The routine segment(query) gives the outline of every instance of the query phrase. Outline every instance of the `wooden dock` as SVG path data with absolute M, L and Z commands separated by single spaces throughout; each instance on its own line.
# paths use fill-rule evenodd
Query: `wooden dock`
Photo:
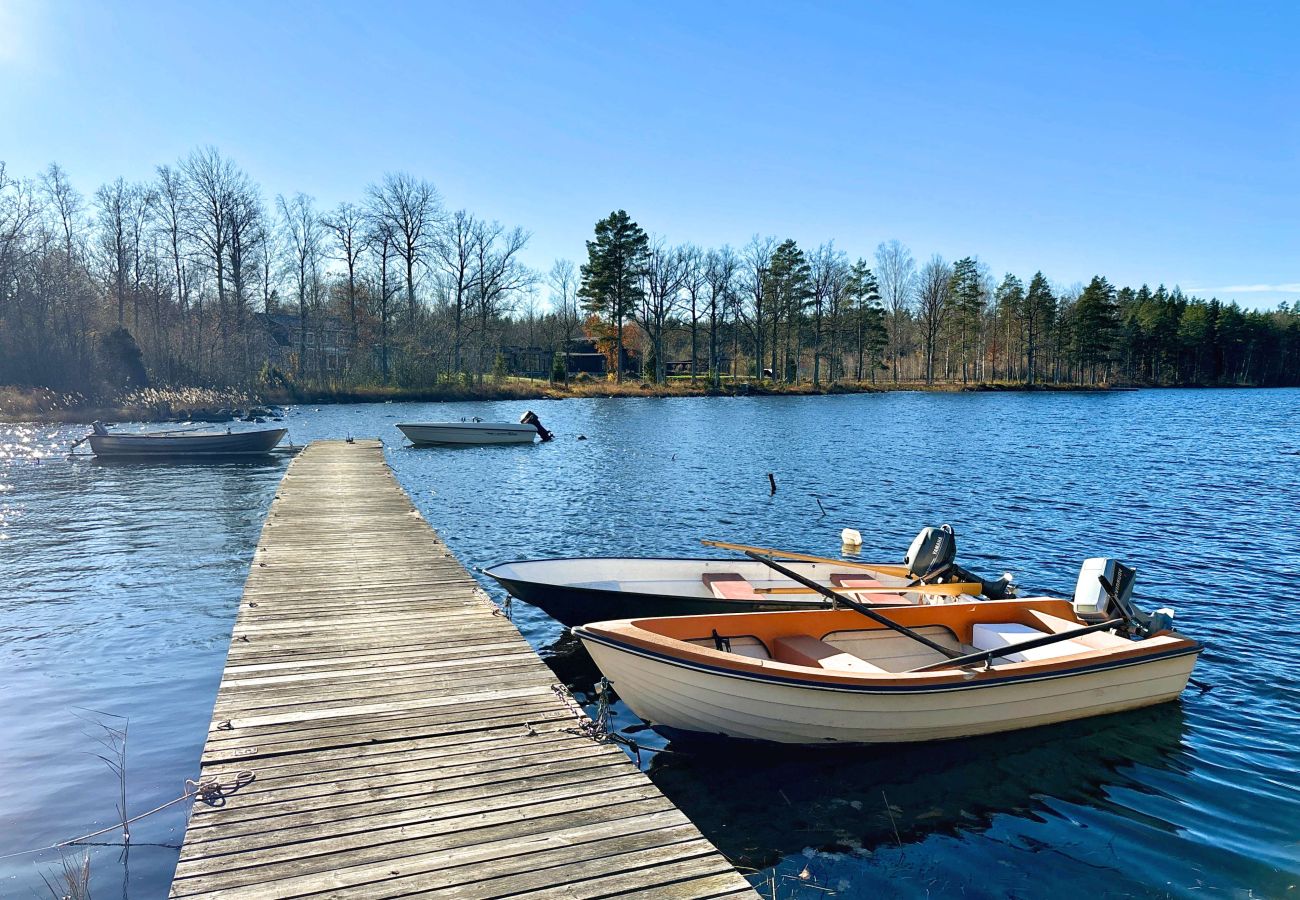
M 241 769 L 256 776 L 215 808 L 196 801 L 171 890 L 172 897 L 441 897 L 692 898 L 755 897 L 749 885 L 684 816 L 618 748 L 569 731 L 576 719 L 552 689 L 556 678 L 421 518 L 387 467 L 378 441 L 314 442 L 291 463 L 271 507 L 246 584 L 202 760 L 202 779 L 228 780 Z

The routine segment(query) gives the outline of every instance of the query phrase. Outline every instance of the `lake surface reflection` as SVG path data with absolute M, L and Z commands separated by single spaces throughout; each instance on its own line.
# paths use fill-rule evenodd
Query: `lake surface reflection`
M 1079 723 L 947 744 L 813 752 L 767 751 L 736 745 L 682 748 L 665 742 L 616 705 L 615 722 L 642 745 L 646 771 L 728 856 L 785 897 L 953 896 L 1290 895 L 1300 881 L 1300 625 L 1289 603 L 1300 578 L 1300 391 L 1150 391 L 1110 394 L 914 394 L 789 398 L 562 401 L 530 404 L 558 438 L 553 444 L 440 450 L 403 447 L 395 422 L 472 416 L 517 420 L 524 404 L 417 404 L 296 408 L 286 418 L 293 440 L 380 435 L 402 486 L 468 566 L 547 555 L 705 555 L 695 540 L 705 537 L 836 553 L 842 526 L 863 531 L 865 557 L 896 561 L 921 525 L 952 522 L 965 566 L 992 575 L 1009 568 L 1029 590 L 1069 592 L 1083 557 L 1113 554 L 1138 567 L 1138 601 L 1177 608 L 1179 627 L 1209 644 L 1196 675 L 1214 687 L 1163 707 Z M 176 796 L 195 772 L 247 564 L 285 461 L 227 465 L 105 464 L 60 456 L 80 427 L 0 426 L 0 856 L 111 825 L 117 785 L 96 759 L 91 709 L 129 717 L 129 808 L 136 813 Z M 136 826 L 128 866 L 114 847 L 92 851 L 94 890 L 140 897 L 164 896 L 176 853 L 185 825 L 175 807 Z M 586 692 L 598 674 L 559 624 L 516 602 L 514 621 L 575 691 Z M 49 852 L 0 860 L 0 896 L 46 894 L 40 879 L 59 859 Z

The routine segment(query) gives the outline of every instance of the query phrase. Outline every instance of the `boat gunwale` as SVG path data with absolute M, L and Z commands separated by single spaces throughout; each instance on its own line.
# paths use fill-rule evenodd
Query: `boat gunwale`
M 726 565 L 748 564 L 752 561 L 717 557 L 626 556 L 570 556 L 566 557 L 549 557 L 541 559 L 521 559 L 505 561 L 477 570 L 500 583 L 509 580 L 531 584 L 602 593 L 614 592 L 625 595 L 655 597 L 664 595 L 620 589 L 616 591 L 606 588 L 595 588 L 559 582 L 544 582 L 519 578 L 504 578 L 494 573 L 494 569 L 519 564 L 543 564 L 563 562 L 585 562 L 589 561 L 610 562 L 626 561 L 631 562 L 649 562 L 718 563 Z M 798 563 L 814 567 L 827 564 L 787 560 L 778 556 L 777 561 Z M 918 586 L 907 592 L 901 590 L 906 584 L 885 586 L 900 588 L 900 593 L 925 593 Z M 711 596 L 703 599 L 715 599 L 721 602 L 738 602 L 730 599 Z M 821 606 L 830 609 L 830 601 L 823 599 Z M 855 571 L 868 571 L 860 567 Z M 835 568 L 827 565 L 828 570 Z
M 162 432 L 89 434 L 86 438 L 94 455 L 103 457 L 230 456 L 260 456 L 272 453 L 288 434 L 289 428 L 263 428 L 237 431 L 215 432 Z M 204 444 L 225 439 L 232 444 L 257 444 L 254 449 L 224 449 L 209 446 L 185 447 L 185 442 Z
M 845 674 L 842 680 L 823 680 L 799 676 L 801 672 L 818 675 L 836 675 L 831 670 L 817 670 L 772 660 L 754 660 L 765 664 L 761 667 L 731 668 L 683 658 L 588 632 L 586 626 L 577 626 L 572 630 L 580 639 L 678 667 L 733 678 L 825 691 L 860 694 L 939 693 L 995 687 L 1072 677 L 1140 665 L 1202 652 L 1205 644 L 1182 637 L 1187 643 L 1176 644 L 1166 650 L 1121 656 L 1111 653 L 1095 664 L 1051 668 L 1041 667 L 1009 674 L 990 671 L 974 673 L 962 668 L 940 674 L 944 680 L 934 678 L 890 684 L 877 682 L 900 681 L 899 676 L 906 674 L 930 676 L 936 673 L 893 673 L 883 676 L 858 676 Z M 769 671 L 773 665 L 782 667 L 790 673 Z
M 737 655 L 690 643 L 689 639 L 661 634 L 635 624 L 653 616 L 591 623 L 573 628 L 577 637 L 668 664 L 725 676 L 821 689 L 884 693 L 964 689 L 1071 676 L 1202 652 L 1204 644 L 1172 630 L 1123 647 L 1095 648 L 1059 657 L 1008 663 L 974 672 L 971 667 L 921 672 L 866 674 L 802 666 L 771 659 L 759 659 Z M 1004 612 L 1016 608 L 1052 615 L 1048 610 L 1070 604 L 1052 597 L 1026 600 L 987 601 L 961 605 L 969 612 L 1002 603 Z M 952 617 L 961 612 L 957 604 L 938 607 L 902 607 L 890 610 L 912 620 L 921 618 L 920 610 L 944 610 Z M 734 617 L 826 615 L 830 610 L 739 613 Z M 908 626 L 945 625 L 943 621 L 907 621 Z M 884 626 L 865 623 L 864 632 L 885 631 Z M 714 619 L 722 617 L 658 617 L 666 619 Z M 825 634 L 846 630 L 837 626 Z M 1014 645 L 1005 649 L 1013 654 Z M 721 624 L 711 621 L 709 628 Z M 746 636 L 763 637 L 745 632 Z
M 732 606 L 742 614 L 761 611 L 752 609 L 756 605 L 783 607 L 768 611 L 785 612 L 830 610 L 831 602 L 810 591 L 808 595 L 765 595 L 759 600 L 727 598 L 710 595 L 697 595 L 592 587 L 558 582 L 540 581 L 501 576 L 490 570 L 516 563 L 535 563 L 581 561 L 596 559 L 604 561 L 634 560 L 641 561 L 687 561 L 715 562 L 731 564 L 736 560 L 721 558 L 650 557 L 557 557 L 540 560 L 517 560 L 498 563 L 489 568 L 479 568 L 479 572 L 492 579 L 516 599 L 546 611 L 545 606 L 516 595 L 507 582 L 516 582 L 542 589 L 550 589 L 576 593 L 591 598 L 589 602 L 613 595 L 631 602 L 655 603 L 664 601 L 715 604 L 722 608 L 715 615 L 738 614 L 727 608 Z
M 447 428 L 478 431 L 495 430 L 507 431 L 511 433 L 530 433 L 536 437 L 537 433 L 534 426 L 517 423 L 499 422 L 445 422 L 441 423 L 395 423 L 395 426 L 405 434 L 405 428 Z

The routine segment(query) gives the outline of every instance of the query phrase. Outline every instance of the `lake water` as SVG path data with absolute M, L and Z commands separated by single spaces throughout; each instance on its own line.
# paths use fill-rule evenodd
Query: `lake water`
M 1300 390 L 1049 394 L 894 394 L 800 398 L 593 400 L 531 403 L 558 440 L 548 445 L 419 450 L 403 447 L 396 421 L 519 417 L 521 403 L 372 405 L 292 409 L 286 419 L 293 440 L 380 435 L 401 484 L 466 565 L 552 555 L 702 555 L 701 536 L 835 554 L 845 525 L 864 533 L 864 557 L 896 562 L 920 526 L 951 522 L 964 566 L 989 576 L 1010 569 L 1027 589 L 1069 593 L 1083 557 L 1112 554 L 1139 568 L 1137 600 L 1177 608 L 1179 628 L 1209 644 L 1195 673 L 1211 691 L 1188 690 L 1179 703 L 1102 719 L 947 744 L 816 752 L 770 752 L 728 745 L 706 749 L 667 746 L 618 706 L 614 721 L 655 752 L 642 755 L 651 777 L 733 861 L 782 898 L 843 897 L 1300 896 L 1300 553 Z M 0 426 L 0 897 L 50 896 L 42 881 L 59 865 L 59 852 L 5 856 L 104 828 L 115 821 L 119 782 L 98 758 L 104 723 L 128 721 L 128 806 L 133 815 L 175 798 L 195 774 L 247 565 L 286 461 L 208 465 L 103 463 L 61 455 L 84 426 Z M 94 896 L 164 897 L 185 823 L 181 805 L 134 824 L 129 858 L 116 845 L 91 848 Z M 597 674 L 559 625 L 525 604 L 514 604 L 516 624 L 576 691 L 588 690 Z

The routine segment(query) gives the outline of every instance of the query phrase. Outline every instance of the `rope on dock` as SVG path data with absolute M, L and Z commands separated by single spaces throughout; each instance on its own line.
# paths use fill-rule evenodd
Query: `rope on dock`
M 0 860 L 65 848 L 70 846 L 88 843 L 89 839 L 124 827 L 188 799 L 196 797 L 207 805 L 217 807 L 225 805 L 227 797 L 256 779 L 252 770 L 242 770 L 226 781 L 220 775 L 199 781 L 187 778 L 185 791 L 182 795 L 147 811 L 99 830 L 47 846 L 18 851 L 0 856 Z

